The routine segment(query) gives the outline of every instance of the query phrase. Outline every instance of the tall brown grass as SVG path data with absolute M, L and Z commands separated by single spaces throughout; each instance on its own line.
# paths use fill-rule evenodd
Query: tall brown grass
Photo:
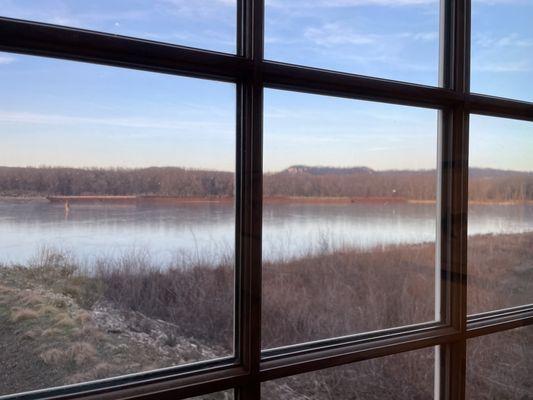
M 263 266 L 263 284 L 262 343 L 267 348 L 433 320 L 434 312 L 435 251 L 433 243 L 427 244 L 378 248 L 365 251 L 348 250 L 320 253 L 281 262 L 266 262 Z M 184 333 L 231 349 L 233 317 L 233 270 L 230 265 L 222 264 L 216 266 L 200 265 L 185 269 L 175 267 L 164 270 L 137 270 L 109 268 L 101 271 L 101 278 L 107 282 L 105 296 L 128 307 L 136 307 L 143 312 L 173 321 Z M 306 375 L 264 386 L 265 398 L 276 398 L 280 386 L 311 399 L 355 398 L 376 399 L 423 399 L 433 397 L 433 380 L 427 375 L 432 373 L 433 353 L 431 349 Z M 469 242 L 469 310 L 474 313 L 533 302 L 533 264 L 533 234 L 472 236 Z M 500 360 L 512 361 L 511 355 L 521 351 L 533 355 L 533 347 L 525 347 L 523 342 L 501 344 Z M 471 399 L 491 398 L 476 393 L 503 392 L 491 388 L 492 383 L 479 380 L 474 384 L 481 390 L 472 392 Z M 529 379 L 521 368 L 521 378 L 514 378 L 515 383 Z M 528 338 L 533 337 L 530 328 Z

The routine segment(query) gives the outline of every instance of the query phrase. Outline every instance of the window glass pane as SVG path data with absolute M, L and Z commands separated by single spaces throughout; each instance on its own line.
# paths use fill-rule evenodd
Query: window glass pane
M 281 0 L 266 1 L 265 40 L 265 58 L 278 61 L 315 67 L 430 85 L 438 85 L 439 35 L 439 1 L 357 0 L 318 0 L 314 1 L 300 0 L 285 1 Z
M 474 313 L 533 303 L 533 157 L 533 123 L 472 115 L 470 127 L 470 158 L 468 242 L 468 313 Z
M 467 340 L 467 365 L 466 398 L 470 400 L 503 399 L 525 400 L 530 399 L 533 393 L 533 327 L 527 327 Z
M 433 398 L 434 376 L 434 348 L 428 348 L 407 353 L 403 353 L 356 363 L 344 366 L 331 368 L 263 383 L 261 388 L 262 400 L 288 400 L 301 399 L 316 400 L 329 399 L 350 400 L 354 399 L 369 400 L 395 399 L 400 400 L 425 400 Z
M 233 241 L 234 233 L 235 85 L 85 64 L 24 56 L 1 55 L 14 61 L 0 65 L 0 83 L 3 95 L 0 99 L 0 294 L 0 342 L 3 364 L 0 394 L 16 392 L 109 377 L 231 355 L 233 351 Z
M 533 27 L 532 23 L 533 7 L 533 2 L 527 0 L 521 1 L 494 1 L 472 0 L 472 33 L 471 88 L 473 92 L 524 100 L 533 101 L 533 82 L 532 78 L 533 66 Z
M 437 139 L 437 111 L 273 90 L 265 92 L 264 162 L 263 266 L 263 346 L 267 348 L 397 326 L 434 320 L 434 300 L 436 216 L 435 204 Z
M 48 23 L 158 41 L 225 52 L 236 53 L 236 0 L 89 0 L 0 0 L 0 16 Z

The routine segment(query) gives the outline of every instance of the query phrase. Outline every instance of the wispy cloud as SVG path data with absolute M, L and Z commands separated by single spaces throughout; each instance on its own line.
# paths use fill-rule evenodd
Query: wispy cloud
M 16 61 L 16 58 L 10 55 L 8 55 L 0 54 L 0 65 L 5 65 L 10 64 Z
M 402 41 L 408 41 L 412 42 L 417 41 L 429 42 L 438 40 L 438 32 L 399 32 L 387 34 L 361 33 L 355 31 L 349 27 L 336 23 L 326 23 L 319 27 L 309 27 L 304 30 L 303 37 L 307 40 L 312 42 L 317 45 L 324 46 L 351 45 L 369 45 L 378 43 L 382 45 L 386 43 Z
M 74 116 L 58 114 L 50 114 L 27 112 L 12 112 L 0 111 L 0 123 L 15 123 L 26 124 L 49 125 L 97 125 L 124 128 L 157 129 L 184 131 L 189 130 L 194 133 L 209 130 L 211 131 L 221 129 L 225 130 L 232 129 L 231 123 L 227 123 L 222 121 L 178 120 L 180 121 L 145 118 L 95 117 L 90 117 Z
M 533 70 L 531 65 L 527 62 L 523 61 L 511 62 L 486 62 L 482 63 L 473 61 L 473 71 L 485 72 L 508 73 L 525 72 L 529 72 Z
M 435 8 L 438 12 L 438 7 L 441 0 L 315 0 L 311 1 L 307 0 L 265 0 L 268 8 L 276 9 L 277 11 L 292 14 L 307 14 L 311 10 L 313 11 L 319 8 L 325 9 L 365 7 L 386 7 L 390 8 L 409 7 L 414 7 Z M 506 5 L 531 5 L 531 0 L 472 0 L 474 5 L 495 6 L 503 4 Z
M 312 2 L 304 0 L 294 0 L 289 3 L 284 0 L 267 0 L 266 2 L 267 6 L 282 8 L 305 8 L 328 7 L 347 7 L 370 6 L 391 6 L 395 7 L 402 6 L 417 6 L 431 4 L 438 4 L 439 0 L 317 0 Z
M 394 66 L 394 68 L 409 71 L 427 72 L 437 70 L 437 64 L 425 63 L 405 57 L 408 53 L 406 49 L 411 49 L 421 43 L 437 48 L 438 38 L 438 31 L 432 32 L 407 32 L 373 33 L 359 32 L 346 25 L 335 23 L 327 23 L 322 25 L 304 28 L 302 35 L 295 35 L 291 40 L 290 45 L 310 49 L 320 59 L 334 59 L 366 66 L 375 66 L 376 64 Z M 348 46 L 358 46 L 358 51 L 347 51 Z
M 518 48 L 533 47 L 533 38 L 523 36 L 517 33 L 512 33 L 507 35 L 501 36 L 496 36 L 492 34 L 479 33 L 474 36 L 474 40 L 475 44 L 481 47 L 487 48 L 500 47 L 516 47 Z
M 362 34 L 351 31 L 335 23 L 329 23 L 319 27 L 308 27 L 304 32 L 304 37 L 308 40 L 318 45 L 329 46 L 333 46 L 341 44 L 362 45 L 373 44 L 378 36 L 370 34 Z
M 492 32 L 488 33 L 480 32 L 473 37 L 473 47 L 472 70 L 480 72 L 505 73 L 520 73 L 533 71 L 533 59 L 531 56 L 533 48 L 533 38 L 516 33 L 510 33 L 502 35 L 497 35 Z
M 401 38 L 406 38 L 415 41 L 434 41 L 438 40 L 439 36 L 439 31 L 434 31 L 436 32 L 412 32 L 400 33 L 395 36 L 397 36 Z
M 202 0 L 201 2 L 188 0 L 159 0 L 155 2 L 156 7 L 160 9 L 181 17 L 191 17 L 198 16 L 212 18 L 217 18 L 221 17 L 221 13 L 224 15 L 236 9 L 236 0 Z
M 44 5 L 31 7 L 9 1 L 8 2 L 0 0 L 0 9 L 2 9 L 2 14 L 11 17 L 40 21 L 53 24 L 86 28 L 93 29 L 97 29 L 106 23 L 120 23 L 120 21 L 136 21 L 141 20 L 147 17 L 151 11 L 150 9 L 132 8 L 128 8 L 111 10 L 103 8 L 96 12 L 84 7 L 76 7 L 68 2 L 64 1 L 57 2 L 54 7 L 48 7 Z
M 531 1 L 529 0 L 472 0 L 473 5 L 477 4 L 488 5 L 498 5 L 502 4 L 517 5 L 531 5 Z

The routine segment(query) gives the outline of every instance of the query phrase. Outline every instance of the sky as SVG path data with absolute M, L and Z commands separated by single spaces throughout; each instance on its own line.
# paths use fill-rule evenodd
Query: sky
M 0 52 L 0 136 L 0 165 L 24 166 L 133 167 L 170 165 L 232 171 L 235 167 L 235 86 L 231 84 Z M 265 58 L 278 61 L 434 86 L 438 85 L 439 32 L 439 2 L 435 0 L 266 0 Z M 264 138 L 264 171 L 277 171 L 295 164 L 338 166 L 366 166 L 376 169 L 435 169 L 437 154 L 437 112 L 433 110 L 335 98 L 267 89 L 265 93 Z M 231 53 L 235 53 L 236 29 L 236 0 L 0 0 L 0 15 L 64 25 Z M 533 0 L 473 0 L 472 19 L 472 92 L 533 101 L 533 27 L 530 20 L 533 13 Z M 471 126 L 470 165 L 506 169 L 533 170 L 533 123 L 473 116 Z

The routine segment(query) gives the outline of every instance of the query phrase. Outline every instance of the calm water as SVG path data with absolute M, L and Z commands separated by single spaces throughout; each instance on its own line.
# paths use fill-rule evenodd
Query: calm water
M 72 205 L 67 217 L 63 206 L 41 201 L 23 203 L 0 201 L 0 260 L 23 263 L 35 255 L 39 247 L 48 246 L 68 251 L 80 258 L 119 256 L 132 251 L 148 250 L 151 257 L 163 264 L 183 255 L 200 255 L 211 260 L 233 252 L 234 212 L 232 205 L 216 204 L 161 206 Z M 426 242 L 435 240 L 435 205 L 405 204 L 380 205 L 364 204 L 318 205 L 313 204 L 277 204 L 264 206 L 264 258 L 269 259 L 289 258 L 309 252 L 346 246 L 365 248 L 382 245 Z M 470 207 L 469 234 L 526 232 L 533 231 L 533 206 L 529 205 L 482 205 Z

